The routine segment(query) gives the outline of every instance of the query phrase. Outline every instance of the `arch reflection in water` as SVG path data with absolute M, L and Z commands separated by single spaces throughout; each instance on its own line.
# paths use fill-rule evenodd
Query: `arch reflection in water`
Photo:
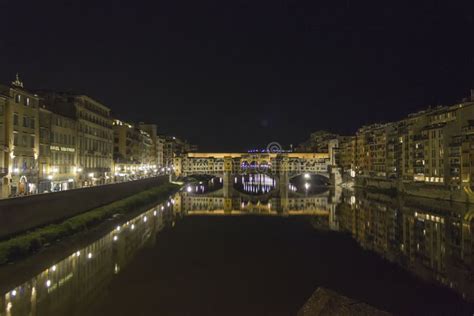
M 255 173 L 257 174 L 248 174 L 236 176 L 234 178 L 234 187 L 239 191 L 251 194 L 257 195 L 266 194 L 273 190 L 276 184 L 273 178 L 265 174 L 261 174 Z
M 173 206 L 176 202 L 172 200 L 157 206 L 122 224 L 117 226 L 103 237 L 88 246 L 73 252 L 66 258 L 53 264 L 29 280 L 8 290 L 2 289 L 3 293 L 0 297 L 0 315 L 10 316 L 21 315 L 84 315 L 89 302 L 93 301 L 101 292 L 116 274 L 131 261 L 137 251 L 149 243 L 155 243 L 157 233 L 167 226 L 171 226 L 174 221 Z M 9 280 L 2 280 L 2 282 L 9 282 Z M 0 284 L 3 288 L 6 284 Z M 13 278 L 10 282 L 14 282 Z
M 210 179 L 197 182 L 190 182 L 185 185 L 185 189 L 184 190 L 188 193 L 198 194 L 202 194 L 212 192 L 222 188 L 222 178 L 216 177 L 214 177 Z
M 259 215 L 291 216 L 295 215 L 314 216 L 325 216 L 335 220 L 335 212 L 337 201 L 329 191 L 326 191 L 320 195 L 308 196 L 293 196 L 295 197 L 282 196 L 276 193 L 270 195 L 260 196 L 254 196 L 244 193 L 236 193 L 228 198 L 221 195 L 214 194 L 195 196 L 197 195 L 184 194 L 180 196 L 180 209 L 183 214 L 190 215 Z M 337 230 L 337 223 L 329 220 L 327 229 Z

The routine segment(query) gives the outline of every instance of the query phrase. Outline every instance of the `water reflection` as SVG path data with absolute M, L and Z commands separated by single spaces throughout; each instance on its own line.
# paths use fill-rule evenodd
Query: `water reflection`
M 137 251 L 148 243 L 153 243 L 157 233 L 166 226 L 174 223 L 174 216 L 172 209 L 175 202 L 172 200 L 159 205 L 116 227 L 102 238 L 84 248 L 73 251 L 69 256 L 37 274 L 27 281 L 9 290 L 1 295 L 0 302 L 0 315 L 81 315 L 90 303 L 100 297 L 106 285 L 110 282 L 114 275 L 120 273 L 121 269 L 131 261 Z
M 234 187 L 239 191 L 255 195 L 259 195 L 266 194 L 273 190 L 275 187 L 275 180 L 271 177 L 265 174 L 247 174 L 243 175 L 234 177 Z
M 338 224 L 341 230 L 349 232 L 352 236 L 364 248 L 375 252 L 384 258 L 405 268 L 422 279 L 438 283 L 455 290 L 465 299 L 469 301 L 474 301 L 474 223 L 472 217 L 474 213 L 474 208 L 463 204 L 451 204 L 434 200 L 410 198 L 400 199 L 391 198 L 383 195 L 363 192 L 359 192 L 345 196 L 336 213 Z
M 410 198 L 398 199 L 383 195 L 364 192 L 344 192 L 340 198 L 336 192 L 326 191 L 325 193 L 311 196 L 295 196 L 284 197 L 273 195 L 265 200 L 240 194 L 227 198 L 220 196 L 200 196 L 183 194 L 179 197 L 181 210 L 188 216 L 217 215 L 242 215 L 249 214 L 258 215 L 289 216 L 300 215 L 309 216 L 313 225 L 319 229 L 347 232 L 365 249 L 372 251 L 389 261 L 397 264 L 424 280 L 439 284 L 455 290 L 467 301 L 474 301 L 474 206 L 448 203 L 425 199 Z
M 474 208 L 463 205 L 445 204 L 440 202 L 407 198 L 402 200 L 365 192 L 346 192 L 330 191 L 310 196 L 291 195 L 287 196 L 268 195 L 263 198 L 247 194 L 235 194 L 224 198 L 221 193 L 197 194 L 185 190 L 171 199 L 116 227 L 103 237 L 83 249 L 73 249 L 68 257 L 53 264 L 25 282 L 7 289 L 0 296 L 0 315 L 83 315 L 88 305 L 99 299 L 112 279 L 123 270 L 141 248 L 154 243 L 159 232 L 167 226 L 173 227 L 178 216 L 237 215 L 292 216 L 307 216 L 315 228 L 349 233 L 363 248 L 374 252 L 385 259 L 397 264 L 423 279 L 441 284 L 456 291 L 467 301 L 474 301 L 474 226 L 473 222 Z
M 220 177 L 213 177 L 209 179 L 203 179 L 202 181 L 198 181 L 188 182 L 185 187 L 186 192 L 191 193 L 198 194 L 202 194 L 212 192 L 218 190 L 222 188 L 222 178 Z
M 328 216 L 335 211 L 336 203 L 332 202 L 328 191 L 327 193 L 315 196 L 305 197 L 282 198 L 278 196 L 272 196 L 264 200 L 246 195 L 235 195 L 230 198 L 225 198 L 221 196 L 184 194 L 177 198 L 180 199 L 181 211 L 186 215 L 216 215 L 220 214 L 235 215 L 256 215 L 260 214 L 269 215 L 279 215 L 283 216 L 294 215 L 323 215 Z

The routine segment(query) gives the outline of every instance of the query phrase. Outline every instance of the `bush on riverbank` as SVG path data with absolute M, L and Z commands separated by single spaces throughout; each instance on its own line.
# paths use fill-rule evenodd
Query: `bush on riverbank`
M 174 184 L 168 183 L 134 195 L 72 217 L 58 224 L 52 224 L 18 236 L 0 243 L 0 264 L 4 264 L 28 255 L 38 250 L 44 245 L 65 237 L 70 236 L 81 231 L 89 229 L 115 214 L 124 214 L 131 211 L 136 208 L 145 206 L 151 203 L 159 203 L 165 199 L 180 187 Z

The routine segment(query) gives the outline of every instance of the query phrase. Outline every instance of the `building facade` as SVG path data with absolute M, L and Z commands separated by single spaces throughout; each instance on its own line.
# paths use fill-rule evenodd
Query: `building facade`
M 2 153 L 0 156 L 0 165 L 1 187 L 0 194 L 2 198 L 10 196 L 24 195 L 37 193 L 38 173 L 39 139 L 39 97 L 34 93 L 25 89 L 17 74 L 16 80 L 9 85 L 0 85 L 0 144 L 2 148 Z
M 405 183 L 421 183 L 438 186 L 443 186 L 452 190 L 467 190 L 471 193 L 474 189 L 474 89 L 470 98 L 466 99 L 459 103 L 449 106 L 430 107 L 425 110 L 410 114 L 406 118 L 396 122 L 381 124 L 373 124 L 359 128 L 353 138 L 345 138 L 339 137 L 339 143 L 337 164 L 345 170 L 349 168 L 354 169 L 354 174 L 365 177 L 396 179 Z
M 341 167 L 343 173 L 347 173 L 353 170 L 355 166 L 354 165 L 355 160 L 356 138 L 355 136 L 346 136 L 340 138 L 336 161 L 339 167 Z
M 39 91 L 40 95 L 43 97 L 48 108 L 53 112 L 77 121 L 77 137 L 74 142 L 77 142 L 77 157 L 78 187 L 109 183 L 113 181 L 112 177 L 113 159 L 113 136 L 112 121 L 109 108 L 98 101 L 91 98 L 85 95 L 66 92 L 57 92 Z
M 152 157 L 150 163 L 152 165 L 159 169 L 163 168 L 163 138 L 158 135 L 158 129 L 156 124 L 146 124 L 140 121 L 139 126 L 140 130 L 145 131 L 150 137 L 152 142 L 152 146 L 151 153 Z
M 149 175 L 153 173 L 157 172 L 158 168 L 156 162 L 156 148 L 152 137 L 148 132 L 133 125 L 117 119 L 113 121 L 114 139 L 114 175 L 115 181 L 123 181 L 135 179 Z
M 39 175 L 40 176 L 39 189 L 40 193 L 61 191 L 71 189 L 78 187 L 79 175 L 81 171 L 78 161 L 78 139 L 77 135 L 78 129 L 78 122 L 71 118 L 54 113 L 44 107 L 39 112 L 40 136 Z

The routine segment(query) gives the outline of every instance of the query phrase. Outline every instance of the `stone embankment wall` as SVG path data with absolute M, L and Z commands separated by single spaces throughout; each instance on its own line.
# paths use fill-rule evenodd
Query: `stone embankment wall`
M 452 190 L 448 187 L 440 185 L 421 183 L 412 183 L 389 179 L 379 178 L 357 177 L 355 182 L 355 186 L 364 188 L 384 190 L 392 190 L 400 193 L 418 197 L 420 197 L 464 203 L 474 203 L 474 194 L 470 194 L 462 190 Z
M 0 200 L 0 239 L 41 226 L 56 222 L 115 201 L 168 182 L 168 176 L 156 177 L 126 182 L 72 190 L 53 193 L 42 194 L 16 198 Z

